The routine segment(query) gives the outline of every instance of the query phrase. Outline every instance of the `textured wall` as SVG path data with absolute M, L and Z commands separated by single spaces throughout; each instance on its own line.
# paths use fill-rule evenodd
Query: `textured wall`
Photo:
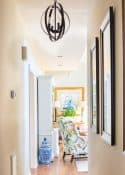
M 116 115 L 116 146 L 110 147 L 112 146 L 110 146 L 104 142 L 100 135 L 98 135 L 94 134 L 90 129 L 89 136 L 89 140 L 90 144 L 89 149 L 89 175 L 124 175 L 125 173 L 125 155 L 122 150 L 123 149 L 122 145 L 123 141 L 123 69 L 122 65 L 123 65 L 122 43 L 122 1 L 120 0 L 96 0 L 95 2 L 95 6 L 91 9 L 89 21 L 88 32 L 88 46 L 89 50 L 92 45 L 93 40 L 95 36 L 99 36 L 99 29 L 101 25 L 103 18 L 104 18 L 109 6 L 113 4 L 115 11 L 116 24 L 115 25 L 116 31 L 115 35 L 116 41 L 115 47 L 116 49 L 115 54 L 116 52 L 116 85 L 115 83 L 116 89 L 116 107 L 115 111 Z M 88 73 L 89 71 L 89 59 L 88 61 Z M 89 114 L 91 114 L 90 107 L 89 109 Z

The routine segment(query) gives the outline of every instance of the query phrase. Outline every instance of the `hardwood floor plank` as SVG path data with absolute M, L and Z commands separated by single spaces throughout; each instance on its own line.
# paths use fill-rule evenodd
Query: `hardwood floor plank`
M 68 156 L 67 156 L 65 161 L 63 161 L 62 150 L 61 153 L 59 157 L 60 158 L 55 158 L 53 163 L 50 163 L 52 164 L 46 166 L 42 165 L 39 166 L 37 170 L 32 170 L 32 175 L 88 175 L 88 173 L 78 173 L 77 170 L 75 163 L 75 162 L 74 160 L 71 164 L 70 159 L 72 157 Z

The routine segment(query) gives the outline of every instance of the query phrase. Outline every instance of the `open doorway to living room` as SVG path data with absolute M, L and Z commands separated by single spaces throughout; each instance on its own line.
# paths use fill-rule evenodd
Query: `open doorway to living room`
M 87 81 L 86 83 L 87 76 L 85 67 L 86 63 L 85 62 L 80 64 L 79 69 L 71 72 L 64 71 L 50 72 L 46 72 L 46 75 L 38 76 L 37 87 L 37 91 L 38 97 L 37 95 L 38 101 L 37 99 L 38 111 L 37 115 L 38 125 L 37 123 L 38 131 L 37 135 L 38 142 L 37 149 L 38 153 L 37 157 L 38 163 L 38 169 L 32 169 L 32 175 L 43 172 L 47 175 L 51 174 L 52 175 L 60 174 L 60 173 L 64 174 L 70 173 L 70 169 L 72 169 L 71 173 L 74 173 L 75 175 L 79 175 L 79 173 L 88 173 L 88 126 L 87 103 Z M 33 141 L 35 137 L 33 139 L 31 135 L 31 140 Z

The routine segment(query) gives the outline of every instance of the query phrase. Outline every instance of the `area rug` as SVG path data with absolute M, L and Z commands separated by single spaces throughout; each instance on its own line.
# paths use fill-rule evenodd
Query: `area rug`
M 80 161 L 76 161 L 77 172 L 88 172 L 88 161 L 86 160 L 78 160 Z

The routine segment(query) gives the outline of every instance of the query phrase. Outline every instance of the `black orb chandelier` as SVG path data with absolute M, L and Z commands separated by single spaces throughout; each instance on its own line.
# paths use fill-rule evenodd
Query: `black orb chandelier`
M 54 0 L 54 3 L 52 5 L 48 6 L 48 7 L 42 15 L 41 17 L 40 24 L 43 31 L 49 36 L 50 40 L 54 42 L 55 41 L 57 41 L 62 38 L 65 33 L 69 30 L 70 24 L 70 20 L 69 16 L 65 10 L 64 10 L 62 5 L 60 5 L 62 4 L 56 1 L 58 0 Z

